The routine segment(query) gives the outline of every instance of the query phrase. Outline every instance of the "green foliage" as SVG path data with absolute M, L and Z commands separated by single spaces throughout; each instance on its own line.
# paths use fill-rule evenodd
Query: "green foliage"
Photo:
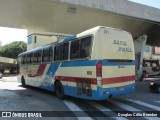
M 0 48 L 0 56 L 5 57 L 12 58 L 16 59 L 19 54 L 27 50 L 27 44 L 25 42 L 19 41 L 15 41 L 17 42 L 13 42 L 4 46 Z

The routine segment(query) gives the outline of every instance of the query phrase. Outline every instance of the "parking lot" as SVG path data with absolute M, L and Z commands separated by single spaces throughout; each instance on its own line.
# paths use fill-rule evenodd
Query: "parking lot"
M 106 117 L 109 119 L 136 119 L 133 117 L 126 117 L 121 114 L 118 115 L 117 111 L 120 111 L 125 113 L 130 111 L 131 112 L 155 113 L 159 114 L 160 108 L 160 96 L 158 93 L 150 92 L 148 85 L 149 85 L 149 80 L 146 81 L 136 82 L 136 90 L 134 93 L 103 101 L 99 101 L 81 100 L 76 98 L 68 97 L 64 100 L 61 100 L 57 98 L 54 94 L 54 93 L 28 86 L 24 88 L 16 81 L 16 76 L 10 76 L 8 77 L 3 77 L 0 81 L 0 111 L 19 111 L 23 112 L 28 111 L 38 111 L 42 112 L 46 111 L 50 111 L 50 112 L 42 114 L 42 118 L 40 119 L 53 119 L 84 119 L 88 120 L 93 119 L 106 119 Z M 160 118 L 151 116 L 137 116 L 141 119 L 160 119 Z M 47 117 L 43 117 L 43 114 L 47 114 L 49 116 Z M 15 120 L 19 119 L 15 115 Z M 7 119 L 12 119 L 14 118 L 4 118 Z M 70 113 L 74 113 L 71 116 Z M 39 119 L 41 118 L 36 118 Z

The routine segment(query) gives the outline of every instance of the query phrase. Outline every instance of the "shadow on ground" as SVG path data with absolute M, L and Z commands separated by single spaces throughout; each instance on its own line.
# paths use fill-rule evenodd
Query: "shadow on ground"
M 16 74 L 5 73 L 1 76 L 4 77 L 16 77 L 18 75 Z

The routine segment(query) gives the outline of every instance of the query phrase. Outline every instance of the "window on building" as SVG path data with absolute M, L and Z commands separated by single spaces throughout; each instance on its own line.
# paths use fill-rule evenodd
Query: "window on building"
M 28 44 L 32 44 L 32 36 L 29 36 L 28 39 Z
M 144 50 L 144 52 L 150 52 L 150 47 L 145 47 Z
M 37 36 L 34 36 L 34 43 L 38 42 L 37 41 Z

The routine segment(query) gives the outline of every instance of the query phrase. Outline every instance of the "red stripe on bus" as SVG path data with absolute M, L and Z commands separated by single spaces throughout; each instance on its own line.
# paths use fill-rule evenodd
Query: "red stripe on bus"
M 56 80 L 66 81 L 71 82 L 78 82 L 79 81 L 84 82 L 88 82 L 92 84 L 97 84 L 97 79 L 91 78 L 85 78 L 75 77 L 61 76 L 56 76 L 55 79 Z
M 95 84 L 96 86 L 97 82 L 97 79 L 95 78 L 85 78 L 75 77 L 61 76 L 57 76 L 56 75 L 55 80 L 57 79 L 58 80 L 72 82 L 83 81 L 81 82 L 86 81 L 87 83 L 87 81 L 91 83 L 91 84 Z M 122 77 L 108 78 L 103 78 L 102 83 L 103 85 L 106 84 L 120 83 L 123 82 L 134 81 L 135 80 L 135 76 L 124 76 Z
M 44 71 L 47 64 L 41 64 L 38 69 L 36 74 L 32 75 L 33 74 L 27 74 L 28 77 L 31 77 L 42 76 Z
M 135 76 L 124 76 L 122 77 L 107 78 L 104 78 L 102 82 L 103 85 L 106 84 L 121 83 L 122 82 L 134 81 L 135 80 Z
M 43 73 L 47 64 L 40 64 L 40 65 L 37 71 L 36 76 L 42 76 Z

